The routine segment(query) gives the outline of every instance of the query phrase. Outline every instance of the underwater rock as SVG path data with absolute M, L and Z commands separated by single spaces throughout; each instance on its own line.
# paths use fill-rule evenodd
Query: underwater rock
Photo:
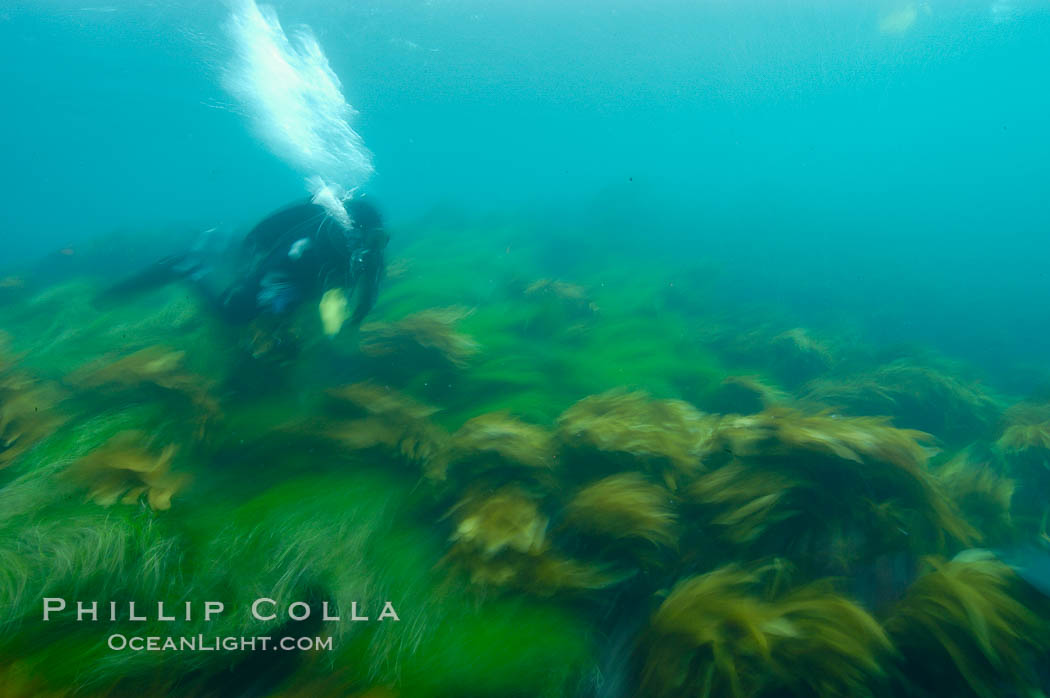
M 367 323 L 361 327 L 360 350 L 370 357 L 388 357 L 403 365 L 418 367 L 444 367 L 449 366 L 459 369 L 466 367 L 471 359 L 481 350 L 475 339 L 455 331 L 456 324 L 472 313 L 464 307 L 453 306 L 445 308 L 433 308 L 414 313 L 392 323 Z
M 672 547 L 676 540 L 676 518 L 671 495 L 665 488 L 650 482 L 640 473 L 624 473 L 610 476 L 584 487 L 566 505 L 564 513 L 564 525 L 587 533 L 611 539 L 635 539 L 649 542 L 655 545 Z
M 137 431 L 126 431 L 120 433 L 72 465 L 68 472 L 69 476 L 89 488 L 88 498 L 103 506 L 111 506 L 117 503 L 134 504 L 144 496 L 149 507 L 155 511 L 162 511 L 171 508 L 171 498 L 188 485 L 189 475 L 170 473 L 171 464 L 177 449 L 175 445 L 167 444 L 158 455 L 151 450 L 149 437 L 145 433 Z

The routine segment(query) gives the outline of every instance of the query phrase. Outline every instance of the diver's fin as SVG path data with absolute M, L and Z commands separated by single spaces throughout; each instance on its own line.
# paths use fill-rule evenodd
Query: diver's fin
M 188 254 L 179 254 L 163 258 L 145 269 L 110 286 L 99 293 L 94 300 L 96 306 L 118 303 L 144 293 L 161 288 L 175 282 L 201 274 L 202 266 Z

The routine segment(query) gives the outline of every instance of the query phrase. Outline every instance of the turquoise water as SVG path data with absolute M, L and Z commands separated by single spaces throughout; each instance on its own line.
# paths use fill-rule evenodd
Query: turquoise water
M 400 698 L 785 698 L 1039 698 L 1049 691 L 1050 281 L 1050 7 L 1045 0 L 926 2 L 319 0 L 273 2 L 45 0 L 0 4 L 0 202 L 0 695 Z M 312 649 L 152 652 L 113 646 L 112 641 L 143 636 L 314 639 Z M 291 226 L 252 227 L 282 205 L 312 196 L 336 218 L 361 215 L 356 227 L 340 227 L 311 208 Z M 345 321 L 366 287 L 356 277 L 381 280 L 366 322 Z M 116 603 L 112 618 L 83 622 L 71 608 L 79 600 Z M 290 269 L 318 249 L 336 252 L 295 284 Z M 379 616 L 385 600 L 402 614 L 394 623 L 345 621 L 359 612 Z M 216 599 L 227 607 L 215 620 L 200 615 Z M 373 202 L 387 226 L 366 226 Z M 251 613 L 260 599 L 279 616 Z
M 275 2 L 284 25 L 311 25 L 359 116 L 357 127 L 375 157 L 376 175 L 367 185 L 394 222 L 411 221 L 440 206 L 466 214 L 530 215 L 549 225 L 566 222 L 576 236 L 625 238 L 632 259 L 652 251 L 728 262 L 730 278 L 744 277 L 749 292 L 807 309 L 817 305 L 887 318 L 889 333 L 921 335 L 988 361 L 1034 360 L 1050 347 L 1046 331 L 1046 235 L 1050 232 L 1047 46 L 1050 12 L 1043 2 L 609 2 Z M 46 1 L 5 5 L 1 21 L 5 108 L 2 134 L 5 246 L 14 257 L 40 254 L 121 227 L 248 225 L 262 213 L 302 193 L 301 177 L 259 143 L 220 80 L 231 49 L 222 27 L 227 8 L 212 2 L 90 3 Z

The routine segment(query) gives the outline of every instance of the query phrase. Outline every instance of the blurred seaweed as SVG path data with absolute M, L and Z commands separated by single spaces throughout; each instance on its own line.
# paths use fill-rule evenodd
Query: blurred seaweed
M 406 236 L 368 325 L 326 338 L 314 311 L 296 316 L 287 327 L 226 328 L 195 296 L 168 288 L 94 308 L 88 301 L 102 280 L 82 272 L 1 286 L 0 322 L 11 337 L 0 354 L 0 662 L 0 696 L 236 695 L 440 698 L 446 696 L 888 697 L 1037 695 L 1050 620 L 1044 599 L 1004 562 L 1014 544 L 1038 539 L 1050 523 L 1050 408 L 1038 399 L 1010 397 L 960 364 L 925 353 L 895 357 L 863 341 L 853 327 L 806 326 L 780 312 L 755 310 L 741 299 L 716 301 L 694 272 L 652 267 L 631 271 L 570 263 L 531 244 L 528 230 L 464 225 Z M 223 599 L 231 611 L 214 620 L 113 621 L 111 632 L 164 635 L 313 635 L 334 640 L 332 652 L 249 653 L 108 652 L 96 625 L 65 616 L 45 625 L 37 621 L 44 596 L 153 603 Z M 242 611 L 260 597 L 309 605 L 311 620 L 258 619 Z M 374 618 L 383 599 L 398 603 L 399 622 L 320 622 L 321 603 L 348 617 L 355 605 Z

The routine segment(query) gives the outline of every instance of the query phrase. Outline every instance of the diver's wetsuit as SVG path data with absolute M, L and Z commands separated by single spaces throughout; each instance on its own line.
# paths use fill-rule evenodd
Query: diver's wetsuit
M 366 201 L 355 200 L 346 203 L 345 207 L 352 224 L 348 231 L 320 205 L 308 202 L 294 204 L 272 214 L 254 227 L 244 240 L 245 271 L 221 297 L 218 308 L 233 322 L 248 322 L 264 314 L 279 316 L 286 314 L 304 300 L 321 297 L 328 289 L 343 288 L 348 294 L 356 291 L 357 301 L 351 321 L 357 325 L 374 306 L 384 265 L 384 251 L 388 239 L 378 211 Z
M 97 300 L 113 301 L 183 279 L 192 280 L 197 291 L 214 310 L 231 324 L 245 324 L 258 319 L 279 320 L 290 315 L 303 301 L 321 298 L 328 290 L 342 288 L 347 294 L 356 293 L 358 301 L 350 321 L 359 324 L 374 305 L 384 267 L 384 252 L 388 240 L 379 212 L 365 200 L 354 200 L 343 204 L 352 224 L 348 230 L 321 206 L 306 200 L 278 210 L 256 225 L 247 235 L 233 263 L 232 275 L 225 275 L 226 285 L 220 285 L 212 261 L 193 253 L 176 255 L 161 261 L 144 271 L 107 289 Z

